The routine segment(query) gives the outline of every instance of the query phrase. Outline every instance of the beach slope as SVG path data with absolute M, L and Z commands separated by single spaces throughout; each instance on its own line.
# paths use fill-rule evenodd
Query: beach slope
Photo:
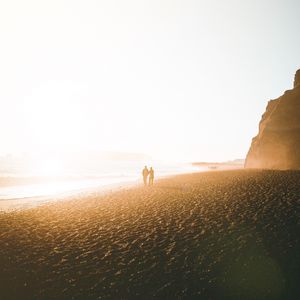
M 212 172 L 183 175 L 157 181 L 153 187 L 137 187 L 106 194 L 94 192 L 67 201 L 55 203 L 24 211 L 0 214 L 0 299 L 235 299 L 298 299 L 300 291 L 300 172 L 290 171 L 237 170 Z

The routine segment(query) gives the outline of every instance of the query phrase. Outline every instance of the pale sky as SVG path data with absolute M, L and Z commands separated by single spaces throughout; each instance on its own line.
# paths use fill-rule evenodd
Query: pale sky
M 245 157 L 253 136 L 257 134 L 259 121 L 265 109 L 268 100 L 279 97 L 285 90 L 292 87 L 294 73 L 300 66 L 300 2 L 296 0 L 213 0 L 202 1 L 130 0 L 92 0 L 11 1 L 0 0 L 0 135 L 1 139 L 0 154 L 25 152 L 106 150 L 145 153 L 157 158 L 191 161 L 221 161 Z

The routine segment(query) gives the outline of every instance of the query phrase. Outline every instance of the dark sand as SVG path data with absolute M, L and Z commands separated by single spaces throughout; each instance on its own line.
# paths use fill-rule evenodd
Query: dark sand
M 284 171 L 246 171 L 242 170 L 204 173 L 177 176 L 159 181 L 151 188 L 138 187 L 104 195 L 94 193 L 69 201 L 55 203 L 24 211 L 0 215 L 0 299 L 189 299 L 300 299 L 300 172 Z

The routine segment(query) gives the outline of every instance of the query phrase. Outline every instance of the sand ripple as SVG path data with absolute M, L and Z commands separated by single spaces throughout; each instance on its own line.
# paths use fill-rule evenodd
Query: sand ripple
M 93 193 L 67 201 L 43 206 L 31 210 L 0 215 L 0 299 L 296 299 L 300 292 L 299 284 L 300 272 L 300 172 L 258 171 L 225 171 L 177 176 L 157 182 L 152 188 L 137 187 L 105 195 Z

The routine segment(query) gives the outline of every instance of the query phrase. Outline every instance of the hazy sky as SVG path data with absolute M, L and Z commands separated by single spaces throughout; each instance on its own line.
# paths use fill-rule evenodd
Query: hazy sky
M 54 0 L 48 1 L 36 0 L 0 1 L 0 134 L 1 140 L 0 153 L 43 152 L 47 150 L 60 151 L 110 150 L 146 153 L 155 157 L 185 160 L 224 160 L 245 157 L 252 138 L 258 132 L 258 123 L 268 100 L 279 96 L 287 89 L 292 87 L 294 73 L 300 66 L 300 2 L 296 0 L 231 0 L 227 1 L 153 0 L 146 1 Z

